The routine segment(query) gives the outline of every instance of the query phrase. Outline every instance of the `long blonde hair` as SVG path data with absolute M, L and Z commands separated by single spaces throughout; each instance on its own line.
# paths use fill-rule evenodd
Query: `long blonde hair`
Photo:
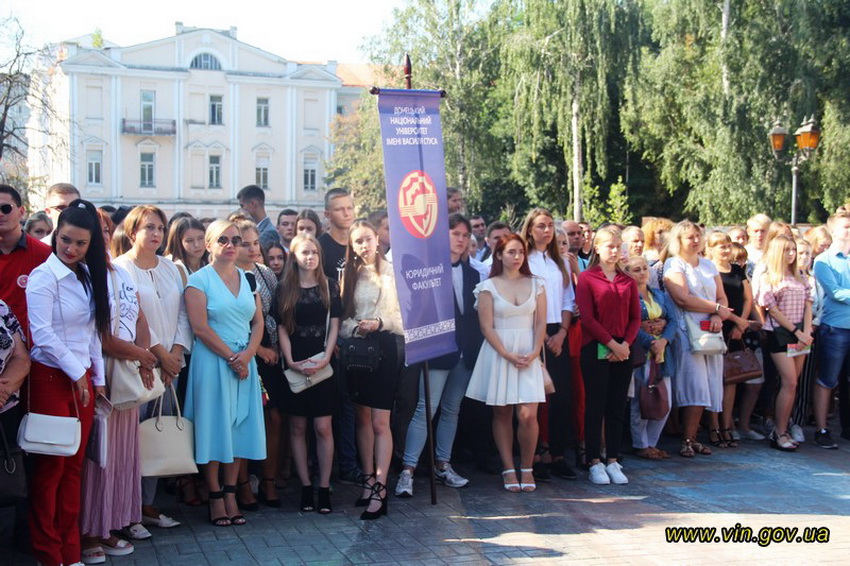
M 763 259 L 765 266 L 765 271 L 762 276 L 769 285 L 774 286 L 779 285 L 790 273 L 795 279 L 801 283 L 805 283 L 798 264 L 798 259 L 795 257 L 793 264 L 789 264 L 786 259 L 786 254 L 789 248 L 794 250 L 796 255 L 796 243 L 794 239 L 784 234 L 779 234 L 772 238 Z
M 278 323 L 291 335 L 295 329 L 295 307 L 303 291 L 300 285 L 299 274 L 299 267 L 296 260 L 296 252 L 307 243 L 311 243 L 316 247 L 318 254 L 317 281 L 322 302 L 326 309 L 330 309 L 330 299 L 327 278 L 322 267 L 323 263 L 322 249 L 320 243 L 313 235 L 305 233 L 294 236 L 290 244 L 290 250 L 281 277 L 281 281 L 277 288 L 278 313 Z
M 608 225 L 600 228 L 596 231 L 593 242 L 592 252 L 587 269 L 589 269 L 600 264 L 599 255 L 596 251 L 596 248 L 602 241 L 619 240 L 622 246 L 622 240 L 621 231 L 615 225 Z M 615 266 L 615 270 L 621 273 L 625 273 L 618 260 Z

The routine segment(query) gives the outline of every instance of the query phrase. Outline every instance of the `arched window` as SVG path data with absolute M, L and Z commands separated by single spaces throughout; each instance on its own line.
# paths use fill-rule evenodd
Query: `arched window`
M 209 70 L 221 70 L 221 65 L 216 57 L 209 53 L 201 53 L 194 57 L 190 66 L 191 69 Z

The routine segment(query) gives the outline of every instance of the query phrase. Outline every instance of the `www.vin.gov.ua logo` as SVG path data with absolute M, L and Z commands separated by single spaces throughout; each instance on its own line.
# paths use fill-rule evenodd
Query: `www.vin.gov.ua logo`
M 433 182 L 429 175 L 423 171 L 415 170 L 407 174 L 400 185 L 398 199 L 399 213 L 403 224 L 409 233 L 415 237 L 422 239 L 427 238 L 432 234 L 437 222 L 438 212 L 437 192 Z

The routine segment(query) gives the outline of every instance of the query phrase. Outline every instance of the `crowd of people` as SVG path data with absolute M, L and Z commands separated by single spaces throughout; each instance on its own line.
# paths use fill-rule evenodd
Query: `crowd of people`
M 622 459 L 627 455 L 660 461 L 672 456 L 659 445 L 664 434 L 678 437 L 678 455 L 688 459 L 766 439 L 778 450 L 792 453 L 807 439 L 803 428 L 814 425 L 814 445 L 837 448 L 826 421 L 836 393 L 842 437 L 850 438 L 847 380 L 850 370 L 850 209 L 838 209 L 826 223 L 803 231 L 758 213 L 741 226 L 712 231 L 688 220 L 647 219 L 641 227 L 564 221 L 542 207 L 529 211 L 520 227 L 465 214 L 461 192 L 448 189 L 449 235 L 457 351 L 430 361 L 430 415 L 421 364 L 405 364 L 403 325 L 391 262 L 394 254 L 385 210 L 356 220 L 354 199 L 344 188 L 326 191 L 323 211 L 283 209 L 274 224 L 265 211 L 265 191 L 252 185 L 238 192 L 239 209 L 226 219 L 196 218 L 182 211 L 169 218 L 156 206 L 94 208 L 72 185 L 61 183 L 48 189 L 45 210 L 26 217 L 18 190 L 0 184 L 0 433 L 14 446 L 23 415 L 36 412 L 79 420 L 81 445 L 73 456 L 29 454 L 29 499 L 17 502 L 18 526 L 41 565 L 96 563 L 133 552 L 133 541 L 152 537 L 148 527 L 171 528 L 181 525 L 154 506 L 160 478 L 142 476 L 139 423 L 157 414 L 181 414 L 194 424 L 194 459 L 202 473 L 169 480 L 184 504 L 209 506 L 209 522 L 216 527 L 243 526 L 260 503 L 281 508 L 280 484 L 293 468 L 299 484 L 301 512 L 332 513 L 331 478 L 363 487 L 356 502 L 363 520 L 375 520 L 388 513 L 391 476 L 397 497 L 413 497 L 415 472 L 423 467 L 428 423 L 438 412 L 433 473 L 447 487 L 462 488 L 470 481 L 453 468 L 456 441 L 477 465 L 500 472 L 503 490 L 526 494 L 552 478 L 577 479 L 579 467 L 594 484 L 628 484 Z M 97 411 L 109 401 L 114 368 L 119 360 L 132 362 L 145 389 L 162 380 L 167 392 L 155 401 L 113 410 L 98 433 L 110 448 L 104 463 L 85 450 Z M 726 356 L 745 351 L 759 362 L 759 375 L 737 383 Z

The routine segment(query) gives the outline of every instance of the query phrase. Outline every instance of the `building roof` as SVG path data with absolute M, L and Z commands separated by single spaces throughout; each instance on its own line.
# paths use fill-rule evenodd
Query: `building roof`
M 368 87 L 377 84 L 379 75 L 380 67 L 374 64 L 358 63 L 337 63 L 336 74 L 341 80 L 344 86 L 351 86 Z

